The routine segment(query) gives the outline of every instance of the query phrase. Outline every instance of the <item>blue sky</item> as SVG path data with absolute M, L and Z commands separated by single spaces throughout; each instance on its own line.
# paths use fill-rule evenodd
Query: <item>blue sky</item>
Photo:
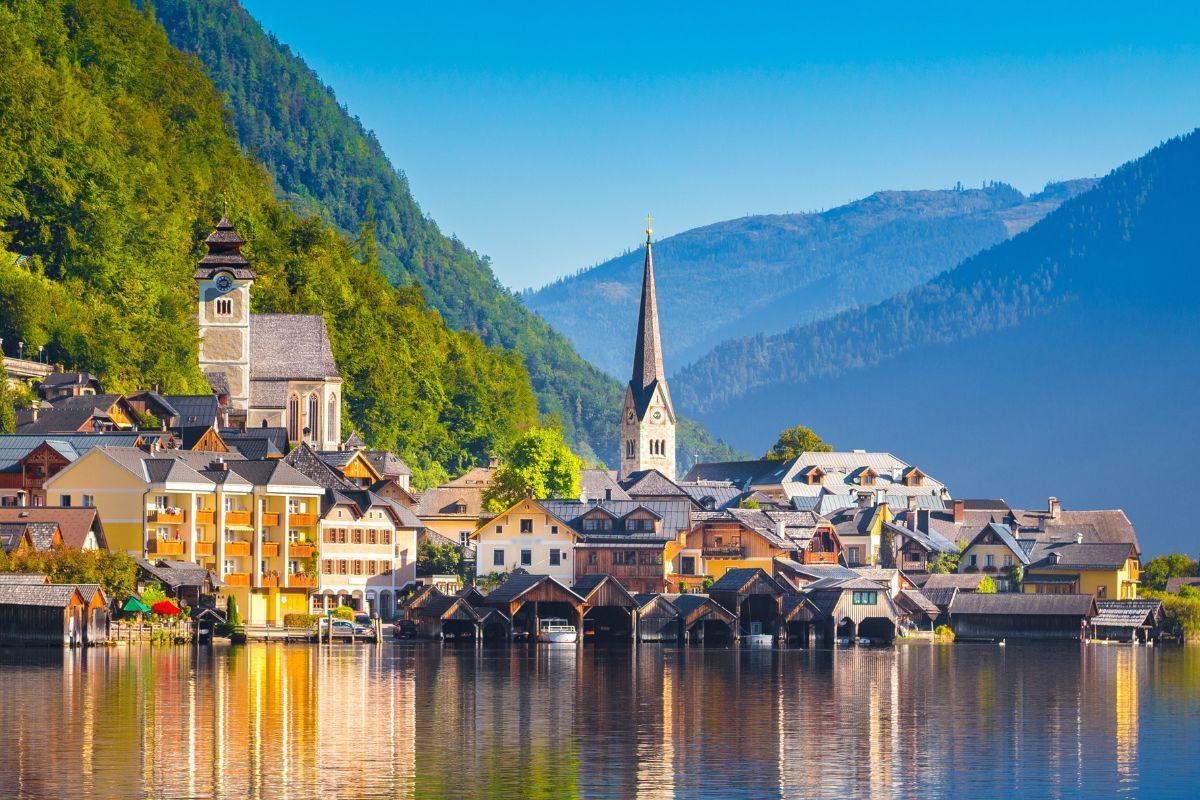
M 1049 180 L 1102 174 L 1162 141 L 1200 125 L 1200 12 L 1194 4 L 1158 3 L 1149 8 L 1129 3 L 957 3 L 831 4 L 625 4 L 319 3 L 308 0 L 242 0 L 251 13 L 309 63 L 368 128 L 375 131 L 394 164 L 406 173 L 419 203 L 448 231 L 491 258 L 500 280 L 516 289 L 539 285 L 637 246 L 647 211 L 655 215 L 655 237 L 746 214 L 825 209 L 884 188 L 931 188 L 1001 179 L 1032 192 Z

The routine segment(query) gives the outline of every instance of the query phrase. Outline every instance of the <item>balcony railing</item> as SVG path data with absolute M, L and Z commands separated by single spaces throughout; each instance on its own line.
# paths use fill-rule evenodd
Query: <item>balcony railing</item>
M 839 564 L 839 554 L 835 552 L 815 552 L 805 551 L 802 555 L 801 563 L 806 564 Z
M 225 511 L 225 523 L 228 525 L 242 525 L 249 526 L 251 523 L 251 511 Z
M 148 513 L 148 521 L 153 523 L 168 524 L 181 524 L 185 522 L 186 516 L 186 512 L 182 509 L 154 509 Z
M 249 556 L 251 548 L 250 542 L 239 540 L 226 540 L 224 544 L 224 551 L 226 556 Z
M 261 544 L 262 548 L 261 553 L 263 557 L 275 557 L 279 555 L 280 549 L 280 544 L 277 542 L 264 540 Z
M 279 586 L 279 574 L 274 572 L 260 574 L 260 586 L 265 587 L 275 587 Z
M 195 542 L 194 551 L 195 555 L 201 556 L 202 555 L 211 556 L 215 554 L 215 543 L 211 541 L 202 541 L 198 540 Z
M 261 524 L 264 526 L 275 526 L 279 525 L 280 519 L 280 514 L 277 512 L 261 512 Z
M 312 576 L 306 573 L 290 573 L 287 578 L 288 586 L 296 588 L 316 588 L 316 579 Z
M 215 512 L 212 510 L 205 510 L 201 509 L 196 511 L 195 516 L 195 520 L 196 524 L 212 525 L 215 524 Z
M 289 557 L 298 558 L 308 558 L 313 556 L 316 551 L 316 546 L 307 542 L 291 542 L 288 546 L 288 551 Z
M 716 545 L 714 546 L 706 546 L 702 548 L 702 555 L 705 557 L 729 557 L 740 558 L 744 555 L 741 546 L 723 545 Z
M 289 516 L 289 524 L 293 526 L 303 527 L 310 526 L 315 526 L 318 522 L 318 515 L 310 513 L 291 513 Z
M 239 572 L 230 572 L 225 574 L 223 580 L 227 585 L 238 586 L 249 586 L 250 582 L 250 577 L 249 573 Z
M 184 555 L 186 548 L 186 543 L 181 540 L 168 540 L 150 539 L 148 551 L 154 555 Z

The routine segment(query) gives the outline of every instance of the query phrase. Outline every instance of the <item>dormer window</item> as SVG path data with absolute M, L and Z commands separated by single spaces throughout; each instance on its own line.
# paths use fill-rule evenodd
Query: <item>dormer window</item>
M 232 299 L 226 297 L 217 299 L 215 303 L 216 313 L 219 316 L 232 316 L 233 312 L 233 308 Z

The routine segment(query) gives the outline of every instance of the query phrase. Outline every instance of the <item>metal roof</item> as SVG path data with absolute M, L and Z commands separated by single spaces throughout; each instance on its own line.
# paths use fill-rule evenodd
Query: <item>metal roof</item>
M 980 593 L 959 593 L 955 596 L 949 607 L 949 613 L 953 616 L 962 614 L 1000 616 L 1092 616 L 1096 607 L 1093 595 L 1072 594 Z

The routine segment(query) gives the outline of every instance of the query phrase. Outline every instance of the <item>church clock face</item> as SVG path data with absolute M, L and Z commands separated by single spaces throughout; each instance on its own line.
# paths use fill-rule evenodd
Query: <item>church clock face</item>
M 229 291 L 233 285 L 233 279 L 227 274 L 221 274 L 216 279 L 215 284 L 217 289 L 223 292 Z
M 662 418 L 662 413 L 660 410 L 656 410 L 653 414 L 654 421 L 660 421 Z
M 629 422 L 633 422 L 635 419 L 635 415 L 633 411 L 632 410 L 627 413 L 627 418 Z

